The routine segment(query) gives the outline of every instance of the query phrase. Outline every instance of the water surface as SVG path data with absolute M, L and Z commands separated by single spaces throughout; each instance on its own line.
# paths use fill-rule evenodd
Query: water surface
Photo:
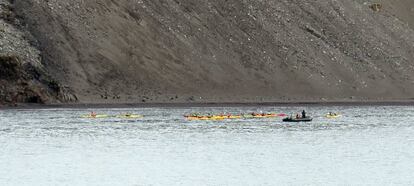
M 414 107 L 404 106 L 371 106 L 355 107 L 314 107 L 306 108 L 314 118 L 312 123 L 282 123 L 281 118 L 265 119 L 244 119 L 220 121 L 186 121 L 182 115 L 194 112 L 209 113 L 239 113 L 262 112 L 293 113 L 301 111 L 304 107 L 263 107 L 197 108 L 157 108 L 93 109 L 99 113 L 114 115 L 127 112 L 141 114 L 146 117 L 132 120 L 117 118 L 89 119 L 79 117 L 93 110 L 86 109 L 1 110 L 0 115 L 0 185 L 414 185 Z M 340 112 L 344 117 L 336 119 L 328 119 L 323 116 L 330 111 Z

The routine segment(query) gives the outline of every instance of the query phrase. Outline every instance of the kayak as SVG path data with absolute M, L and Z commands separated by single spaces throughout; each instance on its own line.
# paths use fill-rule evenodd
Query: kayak
M 288 118 L 285 118 L 284 117 L 283 122 L 309 122 L 313 120 L 314 119 L 310 117 L 302 118 L 296 118 L 286 117 Z
M 262 114 L 264 115 L 259 114 L 253 115 L 249 114 L 247 115 L 243 115 L 243 118 L 272 118 L 282 116 L 287 116 L 284 114 Z
M 226 117 L 214 116 L 187 116 L 185 117 L 189 120 L 224 120 L 225 118 Z
M 204 116 L 190 115 L 184 116 L 186 119 L 191 120 L 219 120 L 232 119 L 251 118 L 270 118 L 282 116 L 286 116 L 286 114 L 275 114 L 271 113 L 273 114 L 259 114 L 251 115 L 253 114 L 237 115 L 214 115 Z
M 94 115 L 94 116 L 87 114 L 89 115 L 83 115 L 80 117 L 85 118 L 108 118 L 109 116 L 110 115 L 106 115 L 100 114 L 102 115 L 97 114 L 99 115 Z
M 120 118 L 126 118 L 129 119 L 140 118 L 144 117 L 142 115 L 130 114 L 125 114 L 121 115 L 118 115 L 115 117 Z
M 332 115 L 328 114 L 324 116 L 327 118 L 328 118 L 332 119 L 341 117 L 343 115 Z
M 237 115 L 228 115 L 230 116 L 225 115 L 221 116 L 215 115 L 213 116 L 186 116 L 184 117 L 188 119 L 189 120 L 216 120 L 233 119 L 239 119 L 243 116 Z

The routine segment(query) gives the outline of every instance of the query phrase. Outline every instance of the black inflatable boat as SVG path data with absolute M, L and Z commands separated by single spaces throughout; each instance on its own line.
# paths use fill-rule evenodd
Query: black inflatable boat
M 298 118 L 286 117 L 288 118 L 284 118 L 283 121 L 284 122 L 309 122 L 313 120 L 314 119 L 310 117 L 302 118 Z

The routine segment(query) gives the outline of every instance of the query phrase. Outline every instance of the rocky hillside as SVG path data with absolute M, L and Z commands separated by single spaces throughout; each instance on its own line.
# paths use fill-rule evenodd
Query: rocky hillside
M 312 1 L 290 0 L 123 0 L 70 0 L 27 0 L 9 1 L 1 0 L 3 9 L 10 6 L 1 12 L 2 37 L 0 54 L 21 56 L 18 61 L 37 67 L 40 74 L 61 87 L 57 92 L 38 77 L 36 81 L 46 94 L 54 95 L 51 100 L 88 102 L 93 103 L 147 102 L 247 102 L 301 100 L 383 100 L 414 98 L 414 0 L 385 0 L 374 2 L 359 0 L 318 0 Z M 3 82 L 15 83 L 0 76 Z M 10 42 L 10 37 L 20 42 Z
M 9 105 L 13 105 L 17 103 L 54 103 L 76 101 L 76 96 L 70 93 L 70 89 L 64 87 L 52 77 L 51 77 L 42 63 L 41 52 L 31 43 L 37 40 L 32 38 L 30 33 L 22 29 L 20 21 L 13 12 L 13 5 L 8 1 L 0 0 L 0 106 L 5 104 Z

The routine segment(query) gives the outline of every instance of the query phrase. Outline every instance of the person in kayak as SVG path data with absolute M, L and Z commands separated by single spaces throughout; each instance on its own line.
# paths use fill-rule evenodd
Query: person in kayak
M 306 118 L 306 113 L 304 109 L 302 112 L 302 118 Z
M 337 113 L 329 112 L 329 116 L 337 116 Z
M 98 115 L 96 113 L 92 111 L 90 114 L 91 117 L 96 117 Z

